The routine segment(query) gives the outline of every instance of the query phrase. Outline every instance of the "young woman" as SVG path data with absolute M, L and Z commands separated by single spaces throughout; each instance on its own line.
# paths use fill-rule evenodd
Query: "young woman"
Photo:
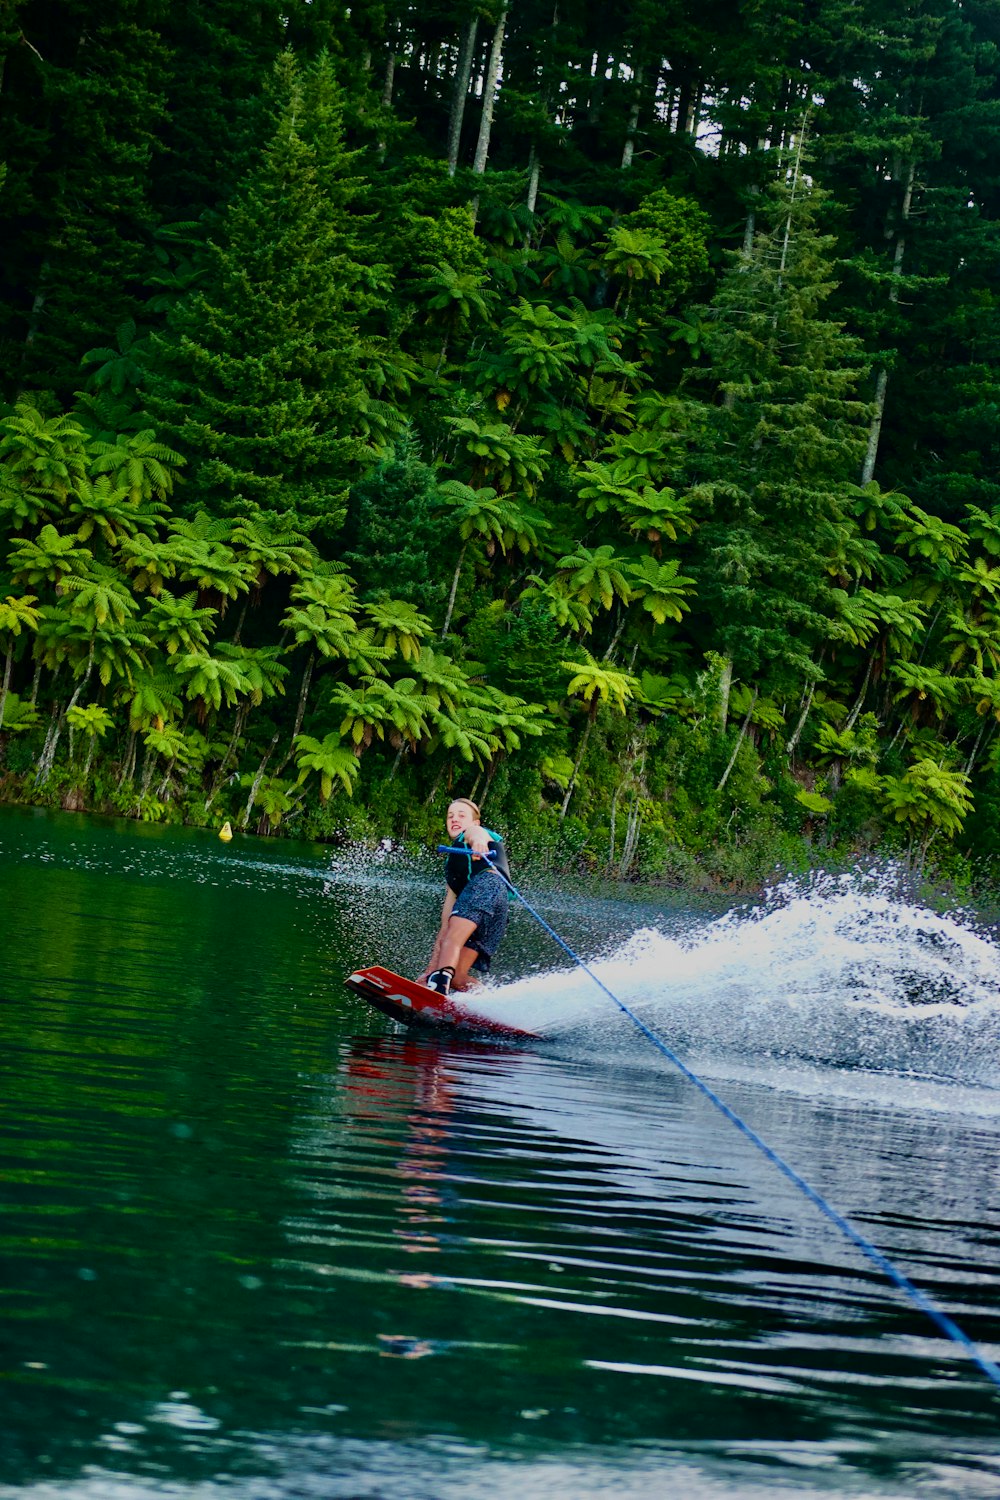
M 448 855 L 445 871 L 446 893 L 442 909 L 441 923 L 427 967 L 417 979 L 443 994 L 470 989 L 477 981 L 473 968 L 479 975 L 488 971 L 491 959 L 506 931 L 509 904 L 507 885 L 484 856 L 493 855 L 492 864 L 509 877 L 509 868 L 502 839 L 481 825 L 479 807 L 468 799 L 458 798 L 448 806 L 446 825 L 451 844 L 470 851 Z

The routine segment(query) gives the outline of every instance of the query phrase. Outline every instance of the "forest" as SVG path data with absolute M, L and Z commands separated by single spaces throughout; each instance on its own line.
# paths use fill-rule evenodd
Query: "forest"
M 886 851 L 955 875 L 988 867 L 1000 833 L 1000 9 L 993 0 L 574 0 L 338 4 L 333 0 L 1 0 L 0 17 L 0 800 L 323 840 L 433 838 L 449 794 L 482 800 L 485 820 L 548 868 L 741 889 L 780 869 Z

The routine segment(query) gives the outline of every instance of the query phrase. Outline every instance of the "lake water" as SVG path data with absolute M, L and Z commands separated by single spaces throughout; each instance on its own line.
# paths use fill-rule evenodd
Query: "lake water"
M 773 1496 L 1000 1496 L 1000 1391 L 632 1027 L 520 908 L 497 975 L 512 1016 L 547 1033 L 523 1051 L 402 1036 L 342 988 L 344 973 L 366 961 L 411 971 L 427 956 L 441 901 L 437 866 L 324 849 L 1 809 L 0 814 L 0 1153 L 0 1498 L 24 1500 L 462 1500 Z M 873 877 L 790 885 L 757 906 L 726 914 L 528 892 L 551 925 L 761 1136 L 996 1360 L 1000 1351 L 1000 950 L 965 917 L 932 915 Z

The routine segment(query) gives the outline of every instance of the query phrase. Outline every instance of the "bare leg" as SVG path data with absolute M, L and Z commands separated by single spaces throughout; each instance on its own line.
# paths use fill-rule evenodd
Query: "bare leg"
M 452 992 L 468 991 L 479 987 L 481 981 L 478 975 L 470 972 L 472 966 L 479 957 L 478 951 L 465 946 L 460 952 L 459 959 L 452 985 Z
M 465 945 L 477 929 L 477 924 L 469 919 L 458 917 L 450 917 L 444 941 L 439 956 L 439 967 L 453 967 L 455 976 L 452 985 L 453 990 L 460 991 L 472 987 L 476 982 L 469 972 L 478 955 L 476 950 Z

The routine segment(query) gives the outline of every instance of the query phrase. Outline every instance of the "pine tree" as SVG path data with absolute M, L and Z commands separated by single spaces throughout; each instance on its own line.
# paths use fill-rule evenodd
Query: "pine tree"
M 156 218 L 149 194 L 149 175 L 164 117 L 163 79 L 166 56 L 157 28 L 167 1 L 108 0 L 98 11 L 86 0 L 58 0 L 53 6 L 25 6 L 23 42 L 8 57 L 0 123 L 0 156 L 8 162 L 2 279 L 7 289 L 3 331 L 9 346 L 4 370 L 12 393 L 24 385 L 54 389 L 63 400 L 79 385 L 79 357 L 128 319 L 139 319 L 145 298 L 146 263 Z
M 189 457 L 192 504 L 229 515 L 248 504 L 269 512 L 295 511 L 299 524 L 316 524 L 329 535 L 340 527 L 347 487 L 369 454 L 357 434 L 359 409 L 364 401 L 362 323 L 381 298 L 382 268 L 361 264 L 359 240 L 363 224 L 351 211 L 358 189 L 353 156 L 344 147 L 337 87 L 327 58 L 303 72 L 289 52 L 277 64 L 276 120 L 270 141 L 247 175 L 207 251 L 203 282 L 172 309 L 166 332 L 150 341 L 150 405 L 164 437 Z
M 298 7 L 275 0 L 259 0 L 251 6 L 239 0 L 168 0 L 160 29 L 169 58 L 163 76 L 168 109 L 160 134 L 163 151 L 154 166 L 154 197 L 165 221 L 187 221 L 224 208 L 249 164 L 261 129 L 262 98 L 281 50 L 290 13 Z
M 358 583 L 359 596 L 363 602 L 389 592 L 397 599 L 413 602 L 424 612 L 436 617 L 442 612 L 450 566 L 440 563 L 451 533 L 438 492 L 436 472 L 421 461 L 417 444 L 409 433 L 396 440 L 392 453 L 351 491 L 345 535 L 344 559 Z
M 861 480 L 901 485 L 933 509 L 941 504 L 956 511 L 962 497 L 993 503 L 990 488 L 978 484 L 993 468 L 996 384 L 984 367 L 992 362 L 997 329 L 994 299 L 1000 145 L 1000 106 L 997 99 L 997 54 L 989 17 L 976 6 L 957 6 L 946 0 L 870 0 L 862 18 L 829 47 L 828 72 L 837 78 L 818 117 L 825 180 L 847 210 L 846 229 L 852 243 L 853 272 L 845 281 L 842 300 L 871 353 L 873 411 Z
M 824 304 L 833 289 L 832 241 L 814 226 L 822 195 L 807 181 L 800 162 L 763 203 L 752 248 L 735 256 L 711 308 L 711 378 L 720 400 L 708 413 L 693 496 L 704 506 L 704 520 L 694 536 L 694 558 L 683 566 L 696 577 L 701 631 L 733 665 L 737 676 L 788 686 L 791 675 L 815 675 L 813 653 L 834 613 L 833 580 L 825 569 L 847 520 L 850 496 L 864 444 L 867 408 L 856 395 L 863 369 L 858 342 L 824 314 Z

